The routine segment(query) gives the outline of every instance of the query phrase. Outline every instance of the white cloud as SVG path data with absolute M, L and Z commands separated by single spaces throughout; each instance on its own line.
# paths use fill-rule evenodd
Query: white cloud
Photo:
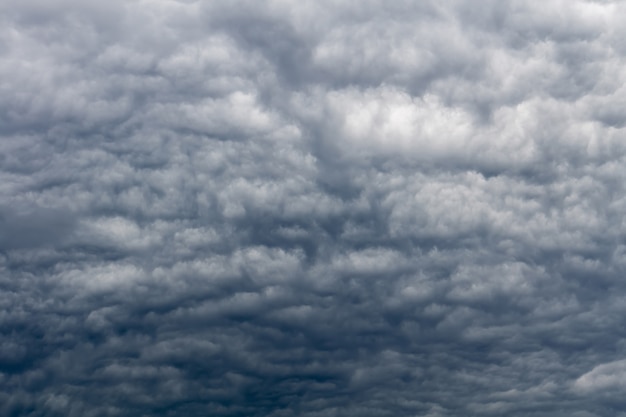
M 604 363 L 596 366 L 590 371 L 582 375 L 576 379 L 573 386 L 575 390 L 582 393 L 599 392 L 606 392 L 610 390 L 616 390 L 623 391 L 626 387 L 626 360 L 619 360 L 614 362 Z
M 447 415 L 488 414 L 572 416 L 617 415 L 624 410 L 621 351 L 624 305 L 624 113 L 624 8 L 621 2 L 544 0 L 424 2 L 338 1 L 205 2 L 157 0 L 99 4 L 10 0 L 0 5 L 0 309 L 6 355 L 0 355 L 0 394 L 0 414 L 23 415 L 34 409 L 71 416 L 145 414 L 302 416 L 329 415 Z

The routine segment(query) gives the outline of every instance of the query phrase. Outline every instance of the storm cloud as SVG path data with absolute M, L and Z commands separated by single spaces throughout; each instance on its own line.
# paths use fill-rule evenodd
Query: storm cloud
M 626 416 L 626 25 L 626 5 L 622 1 L 560 0 L 450 1 L 198 1 L 152 0 L 92 2 L 73 0 L 6 0 L 0 4 L 0 414 L 8 416 L 510 416 Z

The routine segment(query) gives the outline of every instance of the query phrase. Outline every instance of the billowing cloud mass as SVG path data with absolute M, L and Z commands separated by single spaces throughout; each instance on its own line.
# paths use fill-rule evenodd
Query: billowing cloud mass
M 0 3 L 0 414 L 4 416 L 306 416 L 311 417 L 438 416 L 626 416 L 626 3 L 615 0 L 293 1 L 57 0 L 6 0 Z

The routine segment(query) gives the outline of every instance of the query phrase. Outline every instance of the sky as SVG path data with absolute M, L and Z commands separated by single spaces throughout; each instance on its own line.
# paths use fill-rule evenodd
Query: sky
M 626 2 L 605 0 L 361 0 L 176 1 L 172 0 L 5 0 L 0 3 L 0 416 L 450 417 L 485 416 L 626 417 Z

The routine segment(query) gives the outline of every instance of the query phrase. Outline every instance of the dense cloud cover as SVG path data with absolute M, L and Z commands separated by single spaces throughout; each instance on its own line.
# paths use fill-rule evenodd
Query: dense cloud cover
M 0 416 L 503 416 L 626 416 L 626 2 L 591 0 L 322 1 L 6 0 L 0 3 Z

